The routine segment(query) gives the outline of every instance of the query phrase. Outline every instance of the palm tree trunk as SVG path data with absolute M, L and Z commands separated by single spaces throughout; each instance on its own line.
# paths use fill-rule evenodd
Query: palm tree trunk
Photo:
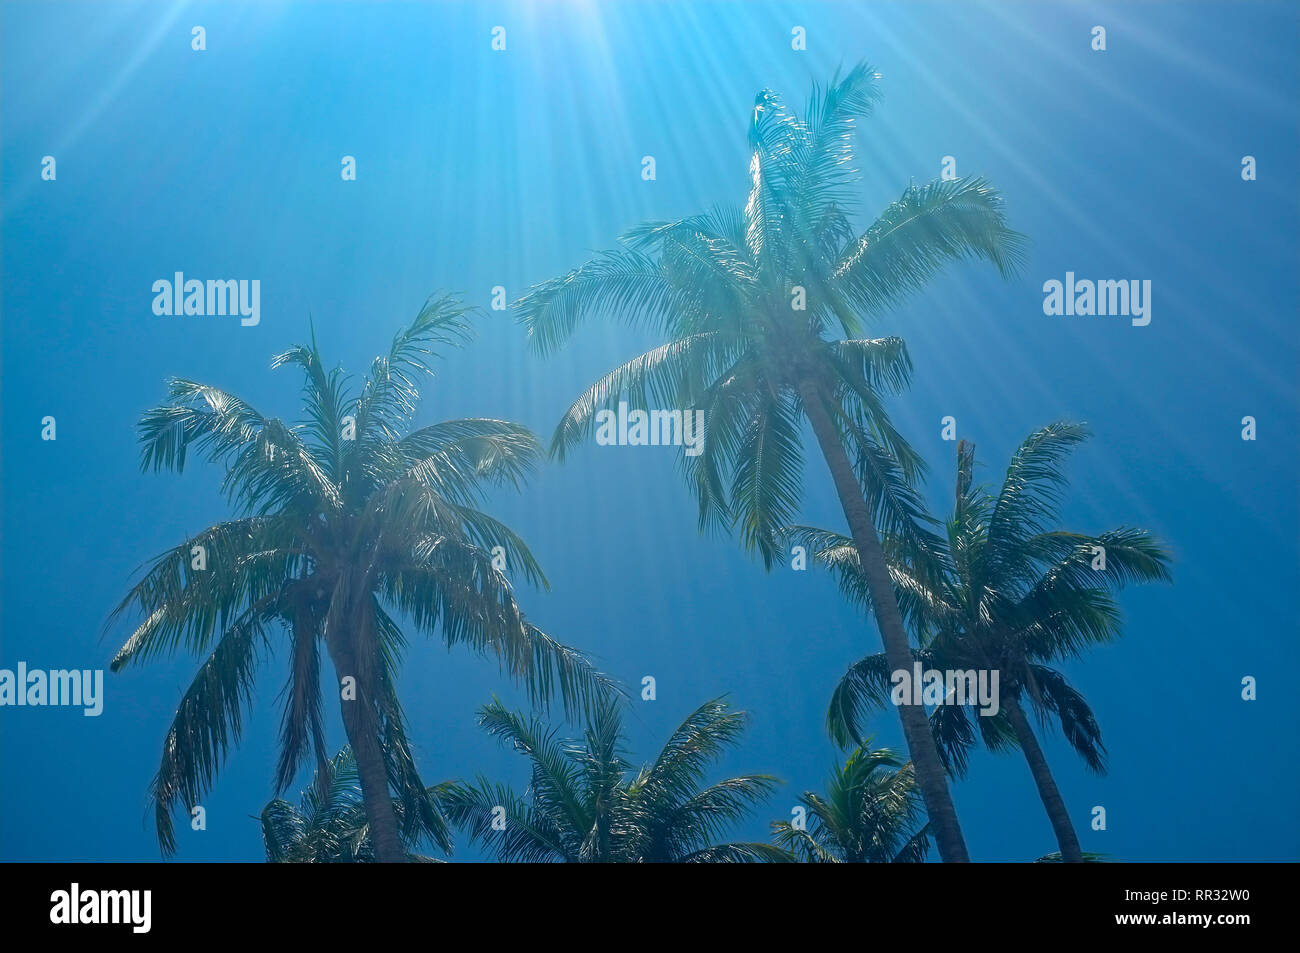
M 1079 863 L 1083 861 L 1081 848 L 1064 802 L 1028 720 L 1016 698 L 1007 698 L 1002 702 L 1030 769 L 1057 839 L 1063 862 Z
M 389 788 L 384 752 L 380 743 L 376 711 L 372 693 L 359 676 L 352 646 L 326 639 L 339 681 L 350 675 L 356 679 L 356 699 L 340 701 L 345 730 L 355 758 L 369 830 L 369 834 L 377 863 L 404 863 L 407 857 L 399 832 Z
M 913 659 L 908 638 L 890 579 L 884 553 L 869 509 L 836 427 L 823 401 L 820 389 L 810 381 L 799 386 L 805 411 L 830 471 L 859 556 L 860 565 L 866 580 L 889 667 L 894 671 L 911 671 Z M 969 862 L 969 857 L 947 784 L 947 779 L 923 704 L 919 702 L 898 706 L 905 738 L 941 859 L 945 862 Z

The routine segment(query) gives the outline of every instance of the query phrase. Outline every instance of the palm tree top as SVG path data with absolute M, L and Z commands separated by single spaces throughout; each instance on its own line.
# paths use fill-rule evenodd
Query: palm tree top
M 917 640 L 916 658 L 933 669 L 998 669 L 1002 694 L 1025 695 L 1042 715 L 1057 718 L 1068 739 L 1093 771 L 1104 771 L 1105 750 L 1091 708 L 1054 665 L 1122 634 L 1122 616 L 1115 593 L 1129 585 L 1171 580 L 1169 552 L 1148 530 L 1125 526 L 1091 536 L 1059 528 L 1060 507 L 1068 482 L 1064 467 L 1070 451 L 1090 436 L 1088 425 L 1060 420 L 1032 432 L 1016 449 L 998 488 L 976 483 L 974 444 L 958 443 L 954 505 L 943 536 L 920 547 L 903 532 L 884 540 L 898 602 Z M 855 664 L 838 685 L 827 717 L 831 734 L 843 745 L 860 739 L 865 717 L 889 703 L 889 667 L 882 655 L 872 655 Z M 865 606 L 871 603 L 852 542 L 846 536 L 806 527 L 794 527 L 787 538 L 807 545 L 815 560 L 834 569 L 845 592 Z M 967 749 L 976 736 L 962 709 L 941 705 L 934 716 L 947 766 L 958 773 L 965 771 Z M 1017 744 L 1004 716 L 975 719 L 984 743 L 996 750 Z M 1099 553 L 1104 553 L 1104 570 L 1094 568 Z
M 699 501 L 701 528 L 740 528 L 743 544 L 760 552 L 769 568 L 777 558 L 775 531 L 792 522 L 800 499 L 803 457 L 799 421 L 807 399 L 826 400 L 853 453 L 870 458 L 869 468 L 893 461 L 909 481 L 923 472 L 923 462 L 891 424 L 881 398 L 907 387 L 912 367 L 901 338 L 859 339 L 866 323 L 923 286 L 945 264 L 966 259 L 988 260 L 1004 275 L 1013 275 L 1023 259 L 1024 239 L 1006 224 L 1001 195 L 978 177 L 910 186 L 865 232 L 856 231 L 850 218 L 856 192 L 854 128 L 879 98 L 878 74 L 862 63 L 823 86 L 815 85 L 801 117 L 770 90 L 759 93 L 749 127 L 751 189 L 743 207 L 721 206 L 680 220 L 648 222 L 625 231 L 619 244 L 566 274 L 538 284 L 512 305 L 535 349 L 546 353 L 561 346 L 585 320 L 595 317 L 651 327 L 667 342 L 614 368 L 576 399 L 553 434 L 549 451 L 560 458 L 591 433 L 597 412 L 624 399 L 637 406 L 703 409 L 707 430 L 703 453 L 682 463 Z
M 581 739 L 565 739 L 539 719 L 512 712 L 495 700 L 480 711 L 480 724 L 492 735 L 528 757 L 533 770 L 525 796 L 480 777 L 476 784 L 454 787 L 443 799 L 449 817 L 505 861 L 548 862 L 744 862 L 790 859 L 772 845 L 724 842 L 725 834 L 780 782 L 768 775 L 745 775 L 706 785 L 707 770 L 725 750 L 736 744 L 747 720 L 746 713 L 731 710 L 721 698 L 706 702 L 678 726 L 653 762 L 637 770 L 628 760 L 624 748 L 621 702 L 608 698 L 591 712 Z
M 799 800 L 807 815 L 802 826 L 786 820 L 772 823 L 777 845 L 806 862 L 854 863 L 922 862 L 929 848 L 929 833 L 924 821 L 924 811 L 911 764 L 903 762 L 890 748 L 872 749 L 869 737 L 831 770 L 826 795 L 806 791 Z
M 779 321 L 795 279 L 805 276 L 815 281 L 816 305 L 807 308 L 818 332 L 835 323 L 846 338 L 860 334 L 863 318 L 881 313 L 922 287 L 946 261 L 983 257 L 1009 278 L 1024 261 L 1025 238 L 1006 225 L 1001 197 L 981 178 L 938 180 L 921 186 L 911 185 L 866 232 L 854 233 L 849 215 L 857 206 L 856 128 L 881 99 L 880 74 L 864 61 L 843 74 L 838 69 L 828 86 L 814 83 L 802 115 L 796 114 L 777 93 L 765 88 L 756 96 L 748 132 L 750 191 L 743 207 L 723 205 L 677 221 L 649 221 L 628 229 L 620 237 L 620 248 L 602 254 L 580 268 L 536 287 L 514 304 L 535 348 L 545 352 L 560 346 L 591 313 L 650 322 L 671 339 L 744 324 L 737 306 L 752 323 L 767 318 L 761 329 L 774 337 L 788 321 Z
M 508 527 L 480 509 L 487 487 L 520 485 L 542 453 L 534 435 L 519 423 L 481 418 L 451 420 L 411 429 L 424 379 L 441 352 L 470 339 L 472 310 L 448 296 L 431 297 L 354 390 L 341 368 L 328 370 L 314 341 L 276 356 L 272 367 L 296 366 L 303 374 L 303 419 L 292 425 L 264 414 L 230 391 L 187 380 L 171 380 L 166 404 L 144 413 L 139 425 L 142 469 L 183 471 L 193 451 L 225 470 L 223 490 L 237 514 L 155 558 L 115 610 L 108 625 L 129 614 L 141 620 L 112 660 L 111 669 L 182 650 L 205 660 L 175 714 L 154 788 L 155 816 L 164 850 L 172 848 L 171 808 L 196 805 L 239 736 L 259 667 L 279 649 L 289 660 L 276 788 L 283 791 L 312 750 L 319 766 L 326 760 L 319 669 L 321 644 L 328 648 L 339 676 L 355 677 L 361 702 L 368 729 L 379 733 L 390 779 L 408 800 L 409 815 L 436 821 L 411 755 L 392 678 L 406 645 L 401 618 L 419 631 L 491 656 L 541 705 L 558 696 L 568 711 L 589 705 L 610 686 L 578 653 L 552 639 L 525 618 L 514 596 L 511 577 L 545 585 L 545 577 L 525 543 Z M 504 554 L 504 572 L 494 565 L 492 549 Z

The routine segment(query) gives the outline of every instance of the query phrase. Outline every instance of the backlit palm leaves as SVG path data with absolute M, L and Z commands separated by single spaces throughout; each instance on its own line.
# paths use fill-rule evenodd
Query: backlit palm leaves
M 159 840 L 166 853 L 175 848 L 171 811 L 197 804 L 240 734 L 258 672 L 274 653 L 287 664 L 276 788 L 283 791 L 307 757 L 325 765 L 320 656 L 327 651 L 334 666 L 345 727 L 355 755 L 376 855 L 382 861 L 405 856 L 388 790 L 397 793 L 407 819 L 435 839 L 439 818 L 416 771 L 393 681 L 406 643 L 401 620 L 409 620 L 417 630 L 492 656 L 540 702 L 557 693 L 567 709 L 588 704 L 605 683 L 575 652 L 553 641 L 523 617 L 507 576 L 545 583 L 540 569 L 518 536 L 478 508 L 486 486 L 521 484 L 541 452 L 531 432 L 506 420 L 462 419 L 409 430 L 419 396 L 418 383 L 442 348 L 459 345 L 470 337 L 469 310 L 446 296 L 429 300 L 353 393 L 341 369 L 327 370 L 315 344 L 293 348 L 276 358 L 272 366 L 295 365 L 303 374 L 304 419 L 294 427 L 264 415 L 240 398 L 213 386 L 173 380 L 167 404 L 145 413 L 139 425 L 144 470 L 183 470 L 192 452 L 225 469 L 223 489 L 239 518 L 212 526 L 154 560 L 114 613 L 137 615 L 141 621 L 112 661 L 112 669 L 182 650 L 203 659 L 167 734 L 152 791 Z M 489 550 L 499 545 L 504 553 L 506 573 L 495 570 Z
M 803 419 L 807 417 L 831 473 L 872 592 L 886 651 L 899 663 L 908 656 L 907 637 L 893 600 L 873 518 L 897 519 L 889 498 L 870 482 L 879 466 L 897 467 L 908 481 L 921 471 L 921 461 L 890 423 L 882 398 L 906 386 L 912 368 L 901 339 L 862 339 L 867 323 L 918 289 L 945 264 L 962 259 L 984 259 L 1009 276 L 1020 262 L 1023 239 L 1006 225 L 1000 196 L 982 179 L 966 179 L 911 186 L 863 233 L 856 232 L 849 217 L 858 176 L 853 166 L 855 126 L 879 98 L 878 76 L 865 63 L 813 92 L 801 118 L 770 91 L 759 93 L 749 127 L 751 189 L 743 210 L 723 207 L 677 221 L 647 223 L 626 232 L 620 248 L 602 253 L 570 273 L 537 286 L 515 304 L 536 349 L 549 352 L 564 343 L 584 319 L 596 317 L 652 327 L 668 342 L 612 370 L 578 397 L 555 431 L 550 450 L 560 457 L 591 432 L 596 413 L 624 398 L 641 409 L 699 408 L 707 412 L 704 450 L 681 461 L 698 501 L 700 527 L 738 528 L 743 545 L 759 552 L 769 569 L 780 556 L 780 528 L 793 521 L 803 492 Z M 966 860 L 966 850 L 922 710 L 903 707 L 904 728 L 941 853 L 948 860 Z
M 807 813 L 802 827 L 788 820 L 772 823 L 776 843 L 803 862 L 856 863 L 923 862 L 929 846 L 922 805 L 910 764 L 903 764 L 889 749 L 871 749 L 868 742 L 851 753 L 843 766 L 837 765 L 830 777 L 826 795 L 806 791 L 799 801 Z
M 1019 747 L 1026 756 L 1067 862 L 1083 858 L 1071 821 L 1023 707 L 1028 705 L 1044 724 L 1054 721 L 1091 770 L 1103 772 L 1105 753 L 1099 727 L 1088 702 L 1054 666 L 1120 634 L 1121 613 L 1113 592 L 1129 584 L 1169 579 L 1168 554 L 1148 531 L 1126 527 L 1092 536 L 1057 529 L 1058 500 L 1066 482 L 1063 466 L 1067 453 L 1088 435 L 1082 424 L 1054 423 L 1030 435 L 1016 452 L 996 496 L 973 481 L 974 448 L 964 441 L 958 447 L 955 504 L 944 547 L 922 549 L 901 538 L 887 539 L 891 576 L 901 607 L 918 636 L 919 648 L 913 655 L 926 669 L 999 671 L 1001 708 L 997 715 L 978 715 L 973 705 L 944 704 L 935 708 L 930 721 L 948 769 L 961 775 L 967 768 L 968 749 L 979 741 L 993 749 Z M 837 686 L 827 719 L 832 735 L 844 745 L 859 741 L 867 714 L 890 703 L 890 675 L 897 667 L 879 653 L 854 664 Z M 871 597 L 862 579 L 852 540 L 838 535 L 803 528 L 792 534 L 822 562 L 836 568 L 845 591 L 868 605 Z
M 725 834 L 779 783 L 767 774 L 733 777 L 705 787 L 706 769 L 736 742 L 745 724 L 745 713 L 732 711 L 720 700 L 712 700 L 690 715 L 672 735 L 653 764 L 636 771 L 624 757 L 621 708 L 610 699 L 591 714 L 582 740 L 564 740 L 538 719 L 515 714 L 496 702 L 481 709 L 482 727 L 530 759 L 532 771 L 529 789 L 523 794 L 481 778 L 474 785 L 453 787 L 441 799 L 448 816 L 505 861 L 540 862 L 749 862 L 790 859 L 783 851 L 763 843 L 723 843 Z

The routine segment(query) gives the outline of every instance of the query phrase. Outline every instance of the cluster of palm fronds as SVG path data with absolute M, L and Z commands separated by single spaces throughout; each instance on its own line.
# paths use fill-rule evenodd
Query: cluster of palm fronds
M 566 739 L 540 719 L 512 712 L 496 701 L 479 711 L 482 728 L 529 759 L 529 785 L 523 794 L 482 777 L 473 783 L 446 782 L 429 790 L 442 815 L 503 862 L 669 863 L 835 862 L 921 862 L 930 846 L 912 773 L 891 751 L 862 746 L 832 773 L 828 795 L 803 794 L 796 821 L 772 823 L 776 843 L 726 841 L 725 837 L 780 783 L 770 775 L 744 775 L 705 785 L 709 765 L 737 741 L 748 717 L 715 698 L 694 711 L 673 733 L 653 762 L 636 770 L 625 757 L 621 705 L 610 699 L 590 714 L 582 739 Z M 269 862 L 374 862 L 354 761 L 347 748 L 321 769 L 298 809 L 278 798 L 264 808 L 261 823 Z M 403 828 L 404 843 L 415 844 L 425 837 L 423 830 L 409 824 Z M 445 853 L 451 850 L 445 826 L 433 844 Z M 407 859 L 427 861 L 426 857 L 410 852 Z
M 261 815 L 262 832 L 268 861 L 284 863 L 366 863 L 377 860 L 363 801 L 356 761 L 350 747 L 345 748 L 318 768 L 312 786 L 303 792 L 298 806 L 277 797 L 265 806 Z M 441 811 L 435 811 L 436 822 L 431 826 L 419 822 L 407 813 L 405 801 L 394 799 L 393 806 L 403 843 L 410 844 L 429 839 L 443 854 L 452 852 L 452 832 Z M 440 785 L 429 789 L 428 795 L 433 804 L 438 805 L 449 785 Z M 407 859 L 414 862 L 435 862 L 435 858 L 408 852 Z
M 257 676 L 273 651 L 287 662 L 276 792 L 314 761 L 318 780 L 300 810 L 276 800 L 268 811 L 268 853 L 279 859 L 337 856 L 401 861 L 419 841 L 445 846 L 448 816 L 506 860 L 914 860 L 932 839 L 944 861 L 968 860 L 948 781 L 965 773 L 974 744 L 1024 752 L 1066 861 L 1086 860 L 1025 711 L 1055 722 L 1093 770 L 1105 764 L 1099 726 L 1084 698 L 1054 666 L 1119 633 L 1118 587 L 1168 577 L 1166 553 L 1146 531 L 1125 528 L 1089 537 L 1055 527 L 1065 452 L 1085 436 L 1080 425 L 1055 423 L 1026 439 L 996 493 L 974 484 L 972 447 L 959 446 L 955 510 L 945 526 L 928 514 L 919 486 L 926 466 L 891 421 L 884 401 L 909 385 L 912 361 L 900 337 L 863 338 L 866 327 L 953 261 L 984 260 L 1009 277 L 1022 261 L 1024 239 L 1007 225 L 1001 195 L 981 178 L 909 186 L 864 232 L 852 226 L 855 127 L 880 97 L 879 76 L 864 64 L 814 90 L 801 116 L 767 90 L 756 99 L 749 130 L 751 187 L 745 205 L 630 229 L 618 247 L 534 289 L 514 304 L 536 350 L 557 349 L 591 317 L 655 327 L 666 343 L 620 365 L 579 395 L 554 432 L 550 453 L 560 459 L 590 433 L 598 411 L 628 401 L 639 409 L 694 408 L 706 413 L 704 452 L 681 459 L 702 527 L 731 531 L 771 569 L 793 541 L 809 547 L 874 618 L 885 650 L 854 665 L 836 689 L 828 720 L 832 737 L 850 752 L 825 796 L 803 795 L 804 826 L 777 825 L 777 845 L 724 843 L 723 834 L 772 787 L 773 779 L 756 774 L 704 786 L 704 766 L 739 732 L 739 715 L 712 701 L 685 721 L 653 765 L 636 772 L 623 760 L 617 690 L 580 655 L 525 619 L 510 579 L 546 586 L 544 573 L 520 537 L 481 509 L 486 487 L 521 486 L 543 453 L 531 431 L 507 420 L 463 419 L 411 429 L 424 377 L 441 351 L 468 340 L 470 310 L 449 297 L 432 298 L 355 389 L 340 369 L 327 369 L 314 340 L 274 359 L 302 371 L 305 418 L 292 427 L 218 387 L 174 380 L 167 403 L 141 419 L 142 467 L 182 471 L 192 450 L 225 469 L 224 489 L 238 514 L 157 557 L 117 609 L 139 619 L 111 667 L 185 650 L 203 660 L 167 734 L 152 796 L 161 846 L 175 849 L 172 812 L 198 803 L 240 735 Z M 586 727 L 582 742 L 563 742 L 536 717 L 486 707 L 482 724 L 531 758 L 533 781 L 523 796 L 485 781 L 433 790 L 420 781 L 394 679 L 407 642 L 403 626 L 494 658 L 543 711 L 553 699 Z M 920 661 L 929 668 L 995 670 L 1002 678 L 1002 711 L 986 718 L 958 705 L 897 704 L 910 761 L 865 747 L 865 718 L 888 702 L 889 676 Z M 832 478 L 848 534 L 795 525 L 804 491 L 805 422 Z M 331 661 L 351 753 L 331 760 L 325 738 L 322 648 Z M 1103 573 L 1089 558 L 1104 550 Z

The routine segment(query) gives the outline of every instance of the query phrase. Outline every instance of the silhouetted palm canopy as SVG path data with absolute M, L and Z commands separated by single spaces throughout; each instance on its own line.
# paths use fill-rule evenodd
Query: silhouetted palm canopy
M 355 759 L 349 746 L 345 748 L 318 769 L 311 786 L 302 792 L 298 806 L 279 798 L 268 802 L 261 815 L 261 824 L 268 863 L 367 863 L 375 861 Z M 404 841 L 408 844 L 416 843 L 424 833 L 421 826 L 405 814 L 405 805 L 399 799 L 393 803 Z M 433 839 L 434 846 L 446 855 L 453 849 L 451 831 L 439 813 L 440 824 Z M 411 853 L 408 860 L 432 863 L 431 858 Z M 436 786 L 429 791 L 430 798 L 436 803 L 442 786 Z
M 962 773 L 977 736 L 991 749 L 1015 746 L 1023 753 L 1066 863 L 1086 862 L 1071 815 L 1024 708 L 1025 699 L 1044 725 L 1056 720 L 1067 740 L 1094 771 L 1103 771 L 1105 754 L 1099 727 L 1088 702 L 1053 665 L 1119 635 L 1121 614 L 1113 592 L 1129 583 L 1168 579 L 1168 555 L 1147 531 L 1125 527 L 1092 537 L 1056 529 L 1059 496 L 1066 483 L 1062 462 L 1070 450 L 1088 435 L 1083 425 L 1057 422 L 1030 435 L 1016 451 L 997 496 L 973 482 L 974 446 L 958 443 L 955 508 L 947 527 L 946 544 L 916 523 L 914 529 L 886 541 L 889 592 L 917 635 L 917 648 L 902 660 L 874 654 L 853 665 L 837 687 L 827 718 L 831 732 L 842 744 L 857 739 L 865 715 L 891 700 L 891 674 L 919 661 L 924 672 L 986 674 L 985 689 L 993 689 L 991 674 L 998 673 L 996 713 L 980 711 L 965 684 L 966 698 L 951 696 L 935 706 L 929 724 L 947 771 Z M 857 549 L 848 538 L 807 529 L 793 533 L 814 549 L 817 558 L 838 568 L 843 588 L 869 605 L 879 592 L 866 582 Z
M 891 424 L 881 398 L 907 386 L 912 368 L 903 341 L 897 337 L 861 339 L 869 322 L 923 286 L 946 262 L 981 257 L 1009 275 L 1021 260 L 1023 239 L 1006 225 L 1000 195 L 981 179 L 962 179 L 909 187 L 864 233 L 853 229 L 855 126 L 880 97 L 877 73 L 863 63 L 825 88 L 815 86 L 802 119 L 768 89 L 758 95 L 749 132 L 751 188 L 744 208 L 721 207 L 677 221 L 647 222 L 624 233 L 621 247 L 605 252 L 568 274 L 539 285 L 514 304 L 536 349 L 555 350 L 589 317 L 622 320 L 663 333 L 668 342 L 626 362 L 601 378 L 574 402 L 555 431 L 550 450 L 559 457 L 591 433 L 598 409 L 616 407 L 620 397 L 641 408 L 699 408 L 706 411 L 707 438 L 700 456 L 681 459 L 698 497 L 701 527 L 739 525 L 745 545 L 757 548 L 768 566 L 781 555 L 777 530 L 793 521 L 801 493 L 803 396 L 809 383 L 829 406 L 859 462 L 860 479 L 879 502 L 885 530 L 894 511 L 876 490 L 878 470 L 894 459 L 911 478 L 923 464 Z M 793 308 L 795 288 L 803 289 L 805 310 Z
M 924 861 L 929 845 L 923 808 L 910 763 L 905 764 L 889 749 L 870 749 L 869 741 L 852 752 L 843 765 L 834 766 L 825 795 L 805 791 L 799 801 L 807 813 L 802 827 L 789 820 L 772 823 L 776 843 L 803 862 L 854 863 L 896 863 Z
M 137 614 L 142 620 L 112 661 L 112 669 L 182 650 L 204 659 L 168 730 L 152 792 L 159 840 L 165 852 L 175 850 L 171 810 L 198 804 L 241 732 L 257 674 L 275 652 L 288 664 L 276 790 L 284 790 L 312 750 L 319 765 L 328 760 L 322 720 L 320 648 L 327 646 L 339 680 L 355 679 L 354 701 L 341 701 L 381 859 L 402 855 L 389 805 L 389 784 L 429 837 L 437 838 L 439 820 L 415 769 L 393 680 L 406 643 L 400 618 L 420 631 L 492 656 L 540 702 L 557 690 L 566 707 L 588 704 L 605 681 L 576 652 L 557 643 L 524 618 L 506 574 L 545 584 L 544 576 L 526 546 L 510 529 L 478 508 L 487 486 L 520 484 L 541 454 L 536 438 L 521 425 L 493 419 L 454 419 L 407 431 L 417 408 L 419 378 L 430 373 L 439 349 L 463 344 L 470 337 L 469 309 L 444 296 L 430 299 L 355 391 L 340 369 L 327 370 L 316 345 L 294 347 L 275 358 L 272 367 L 295 365 L 303 372 L 304 420 L 292 427 L 223 389 L 187 380 L 171 380 L 168 403 L 144 414 L 140 424 L 143 470 L 183 470 L 193 451 L 225 469 L 224 491 L 239 517 L 210 527 L 154 560 L 112 615 Z M 494 569 L 490 549 L 504 550 L 506 572 Z
M 635 773 L 623 753 L 621 705 L 612 700 L 604 702 L 589 718 L 582 741 L 564 740 L 538 719 L 510 712 L 497 701 L 481 709 L 480 723 L 488 732 L 530 758 L 532 773 L 528 791 L 521 796 L 506 786 L 480 778 L 475 785 L 455 786 L 442 800 L 448 816 L 505 861 L 538 862 L 752 862 L 790 859 L 783 851 L 763 843 L 719 843 L 720 839 L 780 782 L 768 775 L 746 775 L 704 786 L 707 769 L 739 737 L 747 717 L 715 698 L 690 715 L 672 735 L 654 762 Z
M 1169 579 L 1168 554 L 1147 530 L 1123 527 L 1093 536 L 1056 529 L 1061 493 L 1067 482 L 1063 467 L 1068 452 L 1089 435 L 1084 425 L 1058 421 L 1033 433 L 1018 447 L 996 496 L 973 480 L 974 447 L 963 441 L 958 447 L 955 506 L 943 540 L 896 537 L 886 541 L 898 603 L 919 641 L 915 657 L 932 670 L 997 669 L 1003 698 L 1026 699 L 1041 718 L 1055 720 L 1069 742 L 1093 771 L 1103 771 L 1105 753 L 1098 724 L 1086 700 L 1054 665 L 1120 635 L 1122 615 L 1114 592 L 1129 584 Z M 842 744 L 858 743 L 869 713 L 889 704 L 891 670 L 881 653 L 854 664 L 838 684 L 827 716 L 831 735 Z M 974 705 L 943 704 L 935 708 L 930 720 L 949 771 L 965 773 L 968 750 L 979 736 L 993 750 L 1017 745 L 1004 708 L 995 716 L 979 716 Z M 815 559 L 837 570 L 843 589 L 859 602 L 870 604 L 850 539 L 836 534 L 800 527 L 792 536 L 810 547 Z M 1106 570 L 1092 569 L 1097 547 L 1104 548 Z

